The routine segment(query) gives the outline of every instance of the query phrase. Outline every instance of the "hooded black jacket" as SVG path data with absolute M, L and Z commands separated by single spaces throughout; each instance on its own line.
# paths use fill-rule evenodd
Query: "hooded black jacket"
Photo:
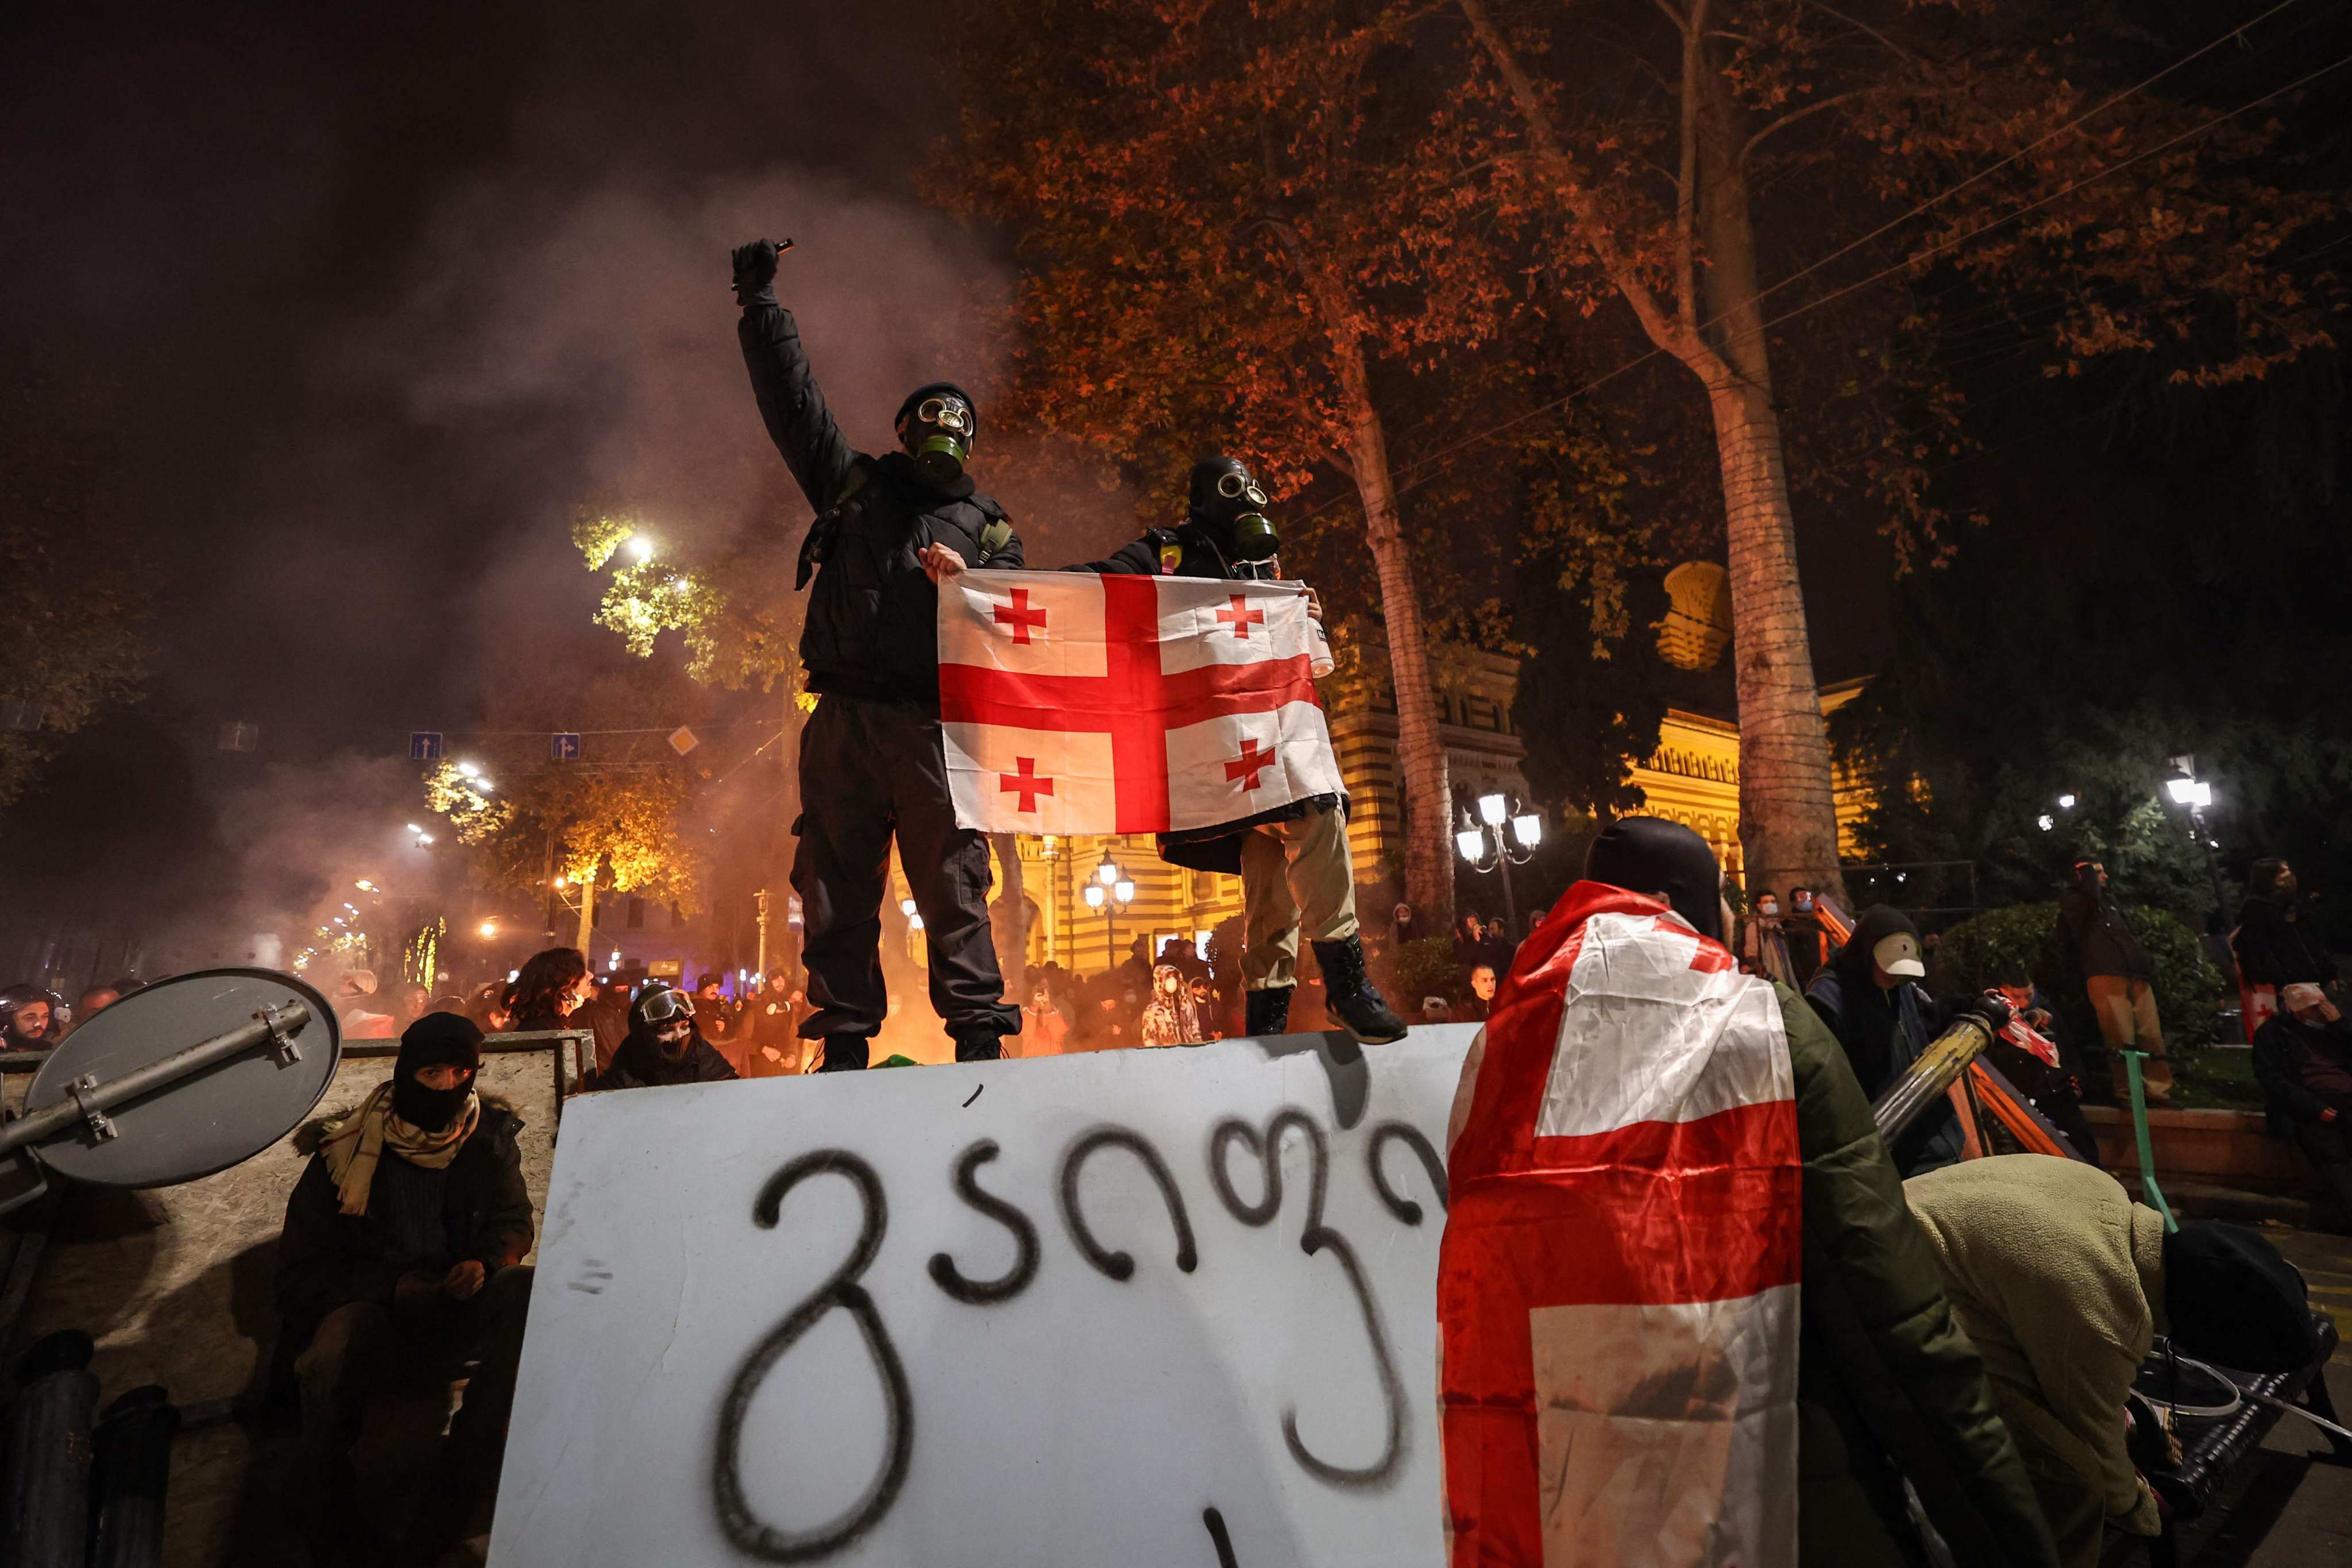
M 593 1091 L 735 1080 L 739 1075 L 721 1055 L 706 1041 L 698 1024 L 693 1028 L 685 1055 L 675 1061 L 663 1055 L 658 1041 L 641 1025 L 633 1028 L 614 1057 L 609 1067 L 594 1077 L 586 1087 Z
M 412 1167 L 418 1190 L 438 1186 L 446 1256 L 422 1260 L 405 1258 L 382 1215 L 344 1215 L 336 1183 L 321 1156 L 313 1153 L 289 1202 L 277 1262 L 276 1293 L 283 1321 L 280 1355 L 290 1356 L 307 1344 L 328 1312 L 347 1304 L 368 1301 L 389 1309 L 400 1276 L 420 1264 L 444 1271 L 457 1261 L 475 1259 L 492 1270 L 520 1262 L 534 1240 L 533 1207 L 522 1175 L 517 1138 L 524 1123 L 502 1104 L 486 1095 L 476 1128 L 448 1167 L 436 1173 Z M 406 1162 L 386 1150 L 375 1180 L 400 1181 Z M 313 1123 L 303 1134 L 314 1142 L 320 1123 Z
M 2297 919 L 2290 919 L 2287 908 L 2270 900 L 2250 897 L 2243 903 L 2234 947 L 2242 978 L 2246 984 L 2279 986 L 2294 984 L 2328 984 L 2338 977 L 2325 942 L 2305 910 Z
M 1024 563 L 1017 535 L 991 551 L 982 536 L 1004 512 L 964 477 L 942 490 L 922 484 L 907 455 L 894 451 L 877 458 L 856 452 L 839 431 L 815 382 L 790 311 L 761 301 L 744 308 L 738 334 L 758 404 L 772 439 L 817 515 L 803 562 L 820 559 L 800 649 L 813 690 L 938 705 L 937 591 L 920 566 L 919 552 L 933 542 L 946 543 L 974 567 L 1016 569 Z

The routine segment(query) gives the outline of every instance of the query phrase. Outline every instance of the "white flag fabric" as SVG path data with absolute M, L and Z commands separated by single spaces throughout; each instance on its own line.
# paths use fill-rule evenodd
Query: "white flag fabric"
M 1315 638 L 1303 584 L 1139 575 L 971 571 L 952 578 L 940 590 L 940 668 L 946 763 L 960 826 L 989 832 L 1076 834 L 1187 831 L 1238 821 L 1294 801 L 1344 789 L 1310 669 Z
M 1772 986 L 1737 972 L 1731 954 L 1651 897 L 1580 881 L 1519 950 L 1465 1069 L 1449 1153 L 1450 1211 L 1440 1266 L 1441 1394 L 1451 1568 L 1789 1568 L 1796 1560 L 1797 1374 L 1802 1178 L 1788 1044 Z

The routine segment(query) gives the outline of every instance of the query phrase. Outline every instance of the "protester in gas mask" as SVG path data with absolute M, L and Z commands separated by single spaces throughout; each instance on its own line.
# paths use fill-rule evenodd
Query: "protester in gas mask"
M 946 772 L 939 705 L 936 577 L 943 559 L 990 568 L 1020 568 L 1024 556 L 1003 510 L 963 472 L 978 437 L 978 412 L 968 394 L 944 381 L 919 388 L 902 403 L 896 423 L 901 449 L 875 458 L 854 451 L 837 427 L 816 384 L 793 317 L 773 297 L 776 247 L 762 239 L 733 252 L 740 345 L 767 430 L 817 516 L 801 552 L 799 584 L 815 577 L 799 653 L 819 702 L 800 740 L 802 818 L 792 882 L 805 910 L 803 960 L 816 1009 L 799 1032 L 824 1041 L 824 1071 L 863 1068 L 888 1008 L 879 954 L 881 900 L 893 835 L 927 938 L 929 995 L 961 1061 L 997 1059 L 1001 1037 L 1019 1032 L 1020 1009 L 1006 1005 L 985 899 L 992 875 L 985 836 L 957 826 Z
M 1244 982 L 1244 1033 L 1254 1037 L 1280 1036 L 1287 1026 L 1302 928 L 1326 982 L 1328 1011 L 1361 1044 L 1380 1044 L 1401 1039 L 1408 1028 L 1370 982 L 1357 915 L 1352 857 L 1346 833 L 1347 799 L 1330 795 L 1310 797 L 1237 820 L 1158 837 L 1161 858 L 1175 866 L 1242 877 L 1246 926 L 1242 963 Z M 1061 568 L 1086 574 L 1174 575 L 1213 580 L 1276 580 L 1276 531 L 1265 514 L 1266 497 L 1244 463 L 1222 454 L 1200 459 L 1191 472 L 1185 521 L 1175 529 L 1153 529 L 1106 559 Z M 950 575 L 964 567 L 959 560 L 944 563 Z M 1320 608 L 1310 601 L 1310 612 L 1319 623 Z
M 1866 1097 L 1875 1100 L 1934 1040 L 1944 1018 L 1920 984 L 1925 969 L 1916 926 L 1899 910 L 1880 904 L 1862 912 L 1845 946 L 1815 974 L 1805 997 L 1839 1040 Z M 1967 1143 L 1956 1113 L 1948 1103 L 1940 1103 L 1921 1113 L 1893 1147 L 1897 1166 L 1907 1178 L 1962 1159 Z
M 627 1032 L 608 1067 L 586 1085 L 592 1091 L 735 1080 L 739 1076 L 725 1058 L 701 1034 L 695 997 L 656 983 L 648 986 L 629 1009 Z
M 2159 1533 L 2160 1506 L 2126 1449 L 2125 1401 L 2158 1333 L 2167 1333 L 2178 1353 L 2244 1373 L 2283 1373 L 2308 1367 L 2320 1353 L 2303 1279 L 2267 1240 L 2221 1222 L 2190 1222 L 2168 1234 L 2163 1215 L 2135 1203 L 2115 1178 L 2080 1163 L 2033 1153 L 1976 1160 L 1909 1181 L 1905 1194 L 1934 1252 L 1954 1314 L 1982 1360 L 2004 1423 L 2017 1443 L 2066 1568 L 2095 1568 L 2107 1526 L 2145 1538 Z
M 422 1373 L 450 1379 L 477 1360 L 430 1487 L 418 1489 L 412 1556 L 426 1562 L 457 1540 L 477 1510 L 494 1495 L 533 1272 L 520 1263 L 533 1239 L 532 1212 L 517 1146 L 520 1120 L 475 1089 L 482 1035 L 466 1017 L 430 1013 L 403 1034 L 394 1075 L 355 1110 L 315 1127 L 316 1151 L 290 1196 L 278 1258 L 276 1292 L 283 1321 L 278 1352 L 299 1392 L 303 1433 L 293 1497 L 309 1513 L 314 1541 L 339 1560 L 337 1532 L 351 1526 L 355 1478 L 350 1456 L 373 1395 Z
M 2118 1100 L 2128 1099 L 2128 1065 L 2122 1053 L 2132 1049 L 2147 1054 L 2142 1067 L 2145 1100 L 2155 1107 L 2168 1104 L 2172 1076 L 2154 994 L 2155 963 L 2132 931 L 2109 888 L 2106 868 L 2096 860 L 2084 859 L 2074 866 L 2074 883 L 2061 895 L 2057 934 L 2063 953 L 2081 975 L 2109 1056 L 2112 1086 Z

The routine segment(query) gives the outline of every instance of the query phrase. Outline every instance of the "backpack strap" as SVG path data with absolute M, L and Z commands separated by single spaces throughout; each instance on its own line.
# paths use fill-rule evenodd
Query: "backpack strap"
M 1011 542 L 1013 531 L 1005 510 L 991 497 L 975 494 L 970 500 L 988 521 L 979 531 L 980 559 L 975 564 L 984 567 L 992 557 Z

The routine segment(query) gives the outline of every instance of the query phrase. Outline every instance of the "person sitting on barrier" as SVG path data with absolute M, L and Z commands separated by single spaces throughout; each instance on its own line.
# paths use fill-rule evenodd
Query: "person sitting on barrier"
M 591 1091 L 736 1080 L 738 1073 L 701 1034 L 695 997 L 656 982 L 648 986 L 630 1008 L 628 1031 L 608 1068 L 593 1077 L 586 1086 Z
M 413 1522 L 424 1562 L 457 1539 L 474 1509 L 493 1493 L 511 1404 L 533 1270 L 520 1263 L 535 1234 L 516 1140 L 522 1124 L 509 1109 L 476 1092 L 482 1034 L 466 1018 L 436 1013 L 420 1019 L 403 1035 L 394 1071 L 357 1110 L 318 1125 L 316 1151 L 289 1198 L 277 1262 L 276 1294 L 282 1319 L 278 1353 L 299 1393 L 303 1440 L 291 1497 L 310 1512 L 314 1537 L 350 1530 L 356 1476 L 350 1458 L 372 1396 L 410 1378 L 450 1379 L 478 1361 Z
M 2312 1213 L 2315 1225 L 2352 1234 L 2352 1033 L 2319 984 L 2296 982 L 2281 987 L 2281 1010 L 2256 1030 L 2252 1045 L 2252 1069 L 2265 1094 L 2268 1130 L 2273 1136 L 2299 1146 L 2311 1162 L 2323 1189 Z
M 2018 1450 L 2000 1423 L 1978 1356 L 1957 1326 L 1926 1239 L 1903 1205 L 1903 1185 L 1843 1050 L 1803 999 L 1784 984 L 1769 983 L 1792 1077 L 1801 1179 L 1802 1246 L 1797 1378 L 1799 1562 L 1807 1567 L 1926 1562 L 1903 1496 L 1906 1478 L 1936 1530 L 1969 1568 L 2021 1568 L 2057 1562 Z M 1701 935 L 1718 944 L 1732 930 L 1715 854 L 1694 830 L 1662 819 L 1628 816 L 1610 825 L 1587 854 L 1586 879 L 1659 898 Z
M 2155 1493 L 2126 1455 L 2126 1397 L 2158 1333 L 2168 1333 L 2176 1352 L 2246 1373 L 2298 1371 L 2318 1359 L 2318 1344 L 2302 1278 L 2267 1240 L 2221 1222 L 2190 1222 L 2168 1236 L 2163 1215 L 2136 1203 L 2113 1177 L 2081 1163 L 2035 1153 L 1974 1160 L 1908 1181 L 1904 1194 L 1933 1251 L 1955 1316 L 1981 1356 L 2003 1419 L 2018 1445 L 2066 1568 L 2090 1568 L 2099 1561 L 2105 1527 L 2144 1537 L 2159 1533 L 2161 1509 L 2197 1506 L 2185 1489 L 2158 1477 Z
M 1866 1097 L 1874 1100 L 1938 1035 L 1938 1012 L 1917 980 L 1926 974 L 1916 926 L 1898 910 L 1877 904 L 1858 916 L 1851 940 L 1814 974 L 1805 998 L 1836 1037 Z M 1961 1160 L 1967 1143 L 1956 1112 L 1947 1103 L 1924 1112 L 1897 1140 L 1893 1151 L 1898 1169 L 1907 1177 Z

